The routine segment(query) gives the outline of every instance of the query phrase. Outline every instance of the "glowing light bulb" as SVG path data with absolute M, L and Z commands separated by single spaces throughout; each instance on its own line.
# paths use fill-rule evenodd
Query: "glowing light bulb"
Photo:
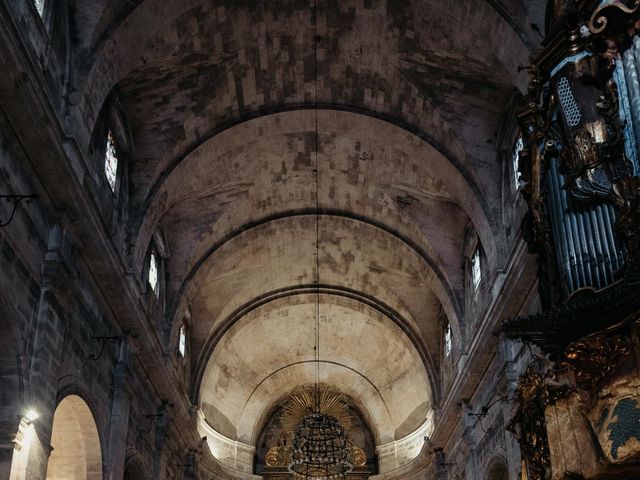
M 28 410 L 27 410 L 24 416 L 25 420 L 30 423 L 37 419 L 39 416 L 38 412 L 34 409 L 32 408 Z

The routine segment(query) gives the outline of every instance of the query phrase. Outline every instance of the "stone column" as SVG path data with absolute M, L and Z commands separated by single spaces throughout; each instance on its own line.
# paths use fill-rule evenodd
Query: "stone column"
M 124 474 L 127 436 L 129 419 L 130 401 L 129 395 L 127 389 L 127 381 L 129 377 L 130 369 L 130 352 L 127 338 L 124 338 L 119 341 L 118 350 L 117 361 L 114 367 L 113 396 L 112 400 L 108 446 L 108 480 L 119 480 L 123 478 Z
M 159 480 L 166 480 L 166 467 L 167 461 L 164 449 L 166 441 L 166 433 L 168 420 L 167 417 L 167 402 L 163 402 L 158 413 L 160 414 L 155 423 L 155 438 L 153 466 L 153 478 Z
M 28 401 L 29 407 L 34 409 L 39 416 L 30 426 L 35 432 L 29 444 L 27 478 L 45 478 L 49 453 L 54 414 L 56 408 L 58 383 L 58 373 L 63 351 L 65 328 L 64 309 L 70 294 L 66 287 L 70 284 L 71 270 L 69 263 L 70 253 L 72 246 L 70 239 L 61 225 L 57 224 L 50 228 L 48 243 L 48 249 L 42 265 L 42 284 L 37 315 L 32 336 L 32 345 L 28 352 L 30 356 L 28 378 L 30 397 Z
M 184 464 L 183 476 L 183 480 L 198 480 L 197 456 L 197 452 L 194 450 L 190 450 L 186 456 Z
M 435 450 L 436 473 L 436 480 L 447 480 L 448 474 L 448 467 L 446 463 L 446 456 L 444 451 L 440 448 Z

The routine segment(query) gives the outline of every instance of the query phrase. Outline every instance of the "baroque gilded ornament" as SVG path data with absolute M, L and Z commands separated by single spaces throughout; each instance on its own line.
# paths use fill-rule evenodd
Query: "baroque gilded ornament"
M 616 186 L 634 176 L 633 160 L 625 152 L 625 124 L 620 118 L 619 91 L 613 75 L 621 51 L 628 46 L 638 29 L 640 9 L 638 1 L 610 1 L 606 3 L 582 0 L 555 3 L 556 20 L 550 24 L 544 47 L 533 59 L 529 71 L 529 87 L 517 113 L 523 137 L 524 148 L 520 154 L 520 170 L 523 182 L 522 193 L 529 205 L 529 213 L 524 225 L 530 248 L 540 254 L 541 295 L 545 308 L 554 308 L 570 300 L 574 293 L 584 289 L 600 290 L 614 284 L 630 254 L 625 245 L 625 238 L 613 232 L 616 216 L 627 200 L 620 197 L 621 189 Z
M 354 446 L 346 433 L 351 426 L 352 420 L 347 399 L 341 394 L 335 393 L 326 388 L 316 395 L 315 391 L 307 390 L 291 395 L 282 407 L 283 412 L 280 419 L 283 429 L 276 446 L 270 447 L 264 460 L 268 468 L 288 468 L 295 478 L 339 479 L 353 467 L 365 466 L 367 462 L 366 454 L 361 448 Z M 304 454 L 305 460 L 317 457 L 318 463 L 314 464 L 300 458 Z
M 566 350 L 562 365 L 571 368 L 576 378 L 575 382 L 578 388 L 587 391 L 596 389 L 607 375 L 616 369 L 620 361 L 630 354 L 632 347 L 632 342 L 627 332 L 620 334 L 611 335 L 601 334 L 595 334 L 572 343 Z
M 555 363 L 550 361 L 543 355 L 533 353 L 536 359 L 520 378 L 516 393 L 518 408 L 516 414 L 511 421 L 508 428 L 515 436 L 519 443 L 521 448 L 528 480 L 545 480 L 551 477 L 551 460 L 545 420 L 545 410 L 549 405 L 571 393 L 572 389 L 567 381 L 557 379 L 555 372 Z
M 640 126 L 637 118 L 640 96 L 632 98 L 626 85 L 627 67 L 637 72 L 640 47 L 640 0 L 555 0 L 542 49 L 530 60 L 528 90 L 517 111 L 524 147 L 520 153 L 521 190 L 529 208 L 522 228 L 531 251 L 539 253 L 539 281 L 542 313 L 508 321 L 503 328 L 507 336 L 537 345 L 544 354 L 533 353 L 534 361 L 520 379 L 517 390 L 518 409 L 509 427 L 520 444 L 528 480 L 570 478 L 566 471 L 551 471 L 563 463 L 554 464 L 553 455 L 563 449 L 548 442 L 570 441 L 559 437 L 562 422 L 553 425 L 553 439 L 548 436 L 546 418 L 568 418 L 577 411 L 574 425 L 581 425 L 588 415 L 593 433 L 583 432 L 589 446 L 594 431 L 598 438 L 603 457 L 593 461 L 590 468 L 598 469 L 633 458 L 640 444 L 640 409 L 631 387 L 622 390 L 618 376 L 633 353 L 631 333 L 640 305 L 640 163 Z M 618 386 L 614 393 L 607 393 L 615 377 Z M 580 478 L 583 472 L 576 471 L 571 478 Z M 578 433 L 566 431 L 567 437 Z

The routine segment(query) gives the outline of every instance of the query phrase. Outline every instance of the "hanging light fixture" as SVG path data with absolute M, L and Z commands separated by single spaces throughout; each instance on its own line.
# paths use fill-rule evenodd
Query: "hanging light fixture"
M 291 452 L 292 458 L 288 469 L 296 480 L 309 479 L 334 480 L 346 478 L 346 474 L 352 469 L 352 448 L 346 438 L 345 430 L 334 416 L 319 412 L 315 412 L 305 417 L 294 433 Z
M 316 216 L 316 243 L 315 248 L 316 274 L 315 283 L 316 287 L 315 316 L 315 374 L 314 407 L 313 412 L 305 416 L 295 430 L 293 435 L 290 461 L 288 467 L 293 476 L 294 480 L 336 480 L 346 478 L 346 474 L 353 468 L 353 447 L 347 439 L 345 430 L 336 417 L 321 410 L 321 401 L 319 389 L 319 317 L 319 225 L 318 138 L 318 104 L 317 87 L 318 83 L 317 50 L 317 7 L 315 1 L 313 5 L 315 72 L 315 156 Z

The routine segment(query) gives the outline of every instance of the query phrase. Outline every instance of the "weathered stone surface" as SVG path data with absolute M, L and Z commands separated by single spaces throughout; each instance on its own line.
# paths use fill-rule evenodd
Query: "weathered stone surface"
M 492 334 L 503 317 L 536 308 L 532 268 L 517 239 L 522 210 L 512 186 L 511 150 L 517 131 L 503 119 L 526 74 L 518 71 L 538 39 L 528 25 L 543 18 L 544 2 L 332 0 L 254 2 L 223 0 L 46 0 L 41 17 L 31 1 L 0 2 L 0 194 L 37 192 L 39 199 L 18 209 L 14 221 L 0 232 L 0 477 L 45 479 L 51 444 L 78 433 L 54 431 L 54 419 L 65 399 L 81 398 L 95 422 L 102 461 L 99 478 L 251 478 L 254 445 L 271 409 L 284 392 L 312 383 L 314 297 L 319 300 L 321 381 L 349 394 L 358 404 L 379 448 L 382 479 L 453 475 L 481 478 L 501 454 L 512 478 L 520 467 L 512 440 L 499 433 L 510 413 L 502 404 L 475 424 L 465 414 L 507 391 L 527 355 L 516 346 L 510 350 Z M 225 464 L 212 457 L 198 430 L 198 414 L 228 438 L 235 452 Z M 104 136 L 110 127 L 116 134 L 121 159 L 116 191 L 112 192 L 103 173 Z M 480 244 L 484 279 L 476 291 L 470 284 L 467 249 Z M 157 298 L 147 284 L 148 255 L 153 247 L 159 258 L 160 290 Z M 452 352 L 445 354 L 442 338 L 445 320 L 453 327 Z M 186 359 L 178 353 L 178 331 L 187 325 Z M 31 449 L 10 442 L 32 430 Z M 41 414 L 30 426 L 20 419 L 30 407 Z M 0 221 L 11 211 L 0 201 Z M 125 338 L 130 350 L 125 359 L 120 348 Z M 95 453 L 95 437 L 86 447 Z

